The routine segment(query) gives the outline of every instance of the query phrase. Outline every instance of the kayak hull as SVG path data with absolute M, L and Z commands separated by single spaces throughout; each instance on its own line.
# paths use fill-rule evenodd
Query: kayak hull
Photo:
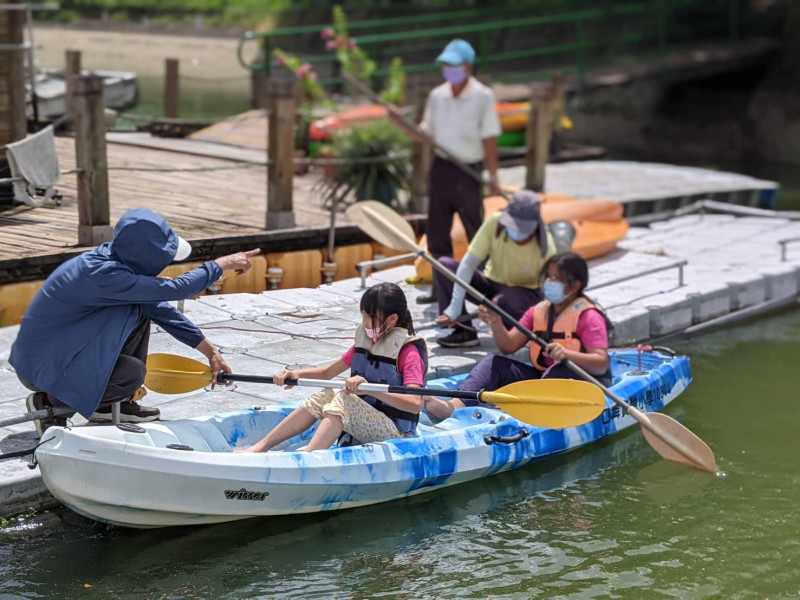
M 286 450 L 257 454 L 234 453 L 258 440 L 289 413 L 295 405 L 279 405 L 213 416 L 143 424 L 144 434 L 109 426 L 50 429 L 36 454 L 45 484 L 57 499 L 76 512 L 100 522 L 139 528 L 218 523 L 252 517 L 299 514 L 358 507 L 408 497 L 514 469 L 592 443 L 636 424 L 609 400 L 600 417 L 579 427 L 555 430 L 531 426 L 489 407 L 462 408 L 437 425 L 421 423 L 418 437 L 311 452 L 299 451 L 312 435 L 311 431 L 288 441 Z M 645 375 L 639 375 L 636 351 L 614 351 L 615 379 L 614 390 L 644 412 L 661 410 L 691 383 L 689 359 L 653 353 L 644 356 Z M 432 386 L 453 388 L 460 378 L 431 381 Z M 168 448 L 167 444 L 180 444 L 193 450 Z

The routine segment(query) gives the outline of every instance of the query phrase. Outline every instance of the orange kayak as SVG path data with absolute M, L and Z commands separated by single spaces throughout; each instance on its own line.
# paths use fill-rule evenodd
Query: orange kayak
M 629 226 L 622 216 L 624 208 L 622 204 L 615 201 L 598 199 L 580 200 L 561 194 L 543 194 L 542 215 L 545 223 L 563 220 L 569 221 L 577 231 L 572 250 L 587 260 L 606 254 L 615 248 L 617 242 L 627 234 Z M 466 253 L 468 246 L 467 235 L 457 214 L 451 232 L 453 243 L 454 255 L 458 260 Z M 504 198 L 497 196 L 484 198 L 484 219 L 505 207 L 507 202 Z M 429 281 L 432 277 L 431 265 L 422 258 L 417 258 L 415 263 L 418 278 Z M 427 239 L 424 235 L 420 241 L 420 246 L 427 249 Z
M 388 119 L 388 112 L 386 108 L 380 105 L 365 105 L 356 107 L 340 112 L 332 114 L 324 118 L 313 121 L 309 127 L 309 136 L 312 141 L 330 141 L 333 132 L 359 124 Z
M 388 113 L 385 107 L 374 104 L 356 107 L 332 114 L 324 118 L 315 120 L 309 125 L 309 135 L 311 140 L 317 142 L 325 142 L 330 141 L 333 132 L 359 124 L 388 119 Z M 530 102 L 499 102 L 495 104 L 503 132 L 513 132 L 524 131 L 527 125 L 530 107 Z
M 501 127 L 503 132 L 513 132 L 526 130 L 530 111 L 530 102 L 497 102 L 495 106 L 499 116 Z

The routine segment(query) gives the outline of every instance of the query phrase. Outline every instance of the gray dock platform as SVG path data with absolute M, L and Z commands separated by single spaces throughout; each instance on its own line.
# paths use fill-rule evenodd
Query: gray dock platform
M 663 212 L 680 208 L 698 200 L 709 199 L 734 204 L 774 209 L 779 189 L 777 182 L 758 179 L 744 175 L 693 167 L 678 166 L 666 164 L 606 160 L 546 165 L 545 191 L 565 194 L 579 198 L 593 198 L 612 199 L 624 203 L 626 218 L 643 214 Z M 501 185 L 525 187 L 526 167 L 511 167 L 502 169 L 499 174 Z
M 589 295 L 602 304 L 615 325 L 614 345 L 619 347 L 696 329 L 730 315 L 745 314 L 796 303 L 800 284 L 800 223 L 777 215 L 769 217 L 739 217 L 722 214 L 695 214 L 633 228 L 613 253 L 591 262 Z M 352 335 L 360 317 L 356 304 L 362 292 L 359 277 L 312 289 L 279 290 L 255 294 L 207 296 L 186 303 L 186 314 L 220 347 L 235 372 L 269 375 L 282 367 L 325 364 L 338 357 L 352 342 Z M 241 383 L 232 387 L 170 396 L 149 393 L 144 403 L 161 407 L 164 419 L 189 417 L 304 398 L 314 390 L 301 388 L 285 391 L 266 385 Z M 37 470 L 29 470 L 27 458 L 0 460 L 0 515 L 14 514 L 32 507 L 41 509 L 53 504 Z M 479 324 L 481 346 L 462 350 L 439 348 L 432 340 L 443 332 L 432 328 L 419 332 L 429 341 L 431 378 L 467 372 L 485 355 L 497 350 L 485 324 Z M 28 391 L 19 383 L 7 360 L 18 327 L 0 328 L 0 418 L 21 414 Z M 417 305 L 414 298 L 428 289 L 404 283 L 414 270 L 406 266 L 374 272 L 367 280 L 368 286 L 381 281 L 397 282 L 405 289 L 417 328 L 432 322 L 437 315 L 436 305 Z M 31 423 L 0 429 L 0 454 L 34 446 L 36 439 Z M 203 360 L 202 355 L 178 342 L 156 327 L 152 333 L 150 351 L 178 353 Z

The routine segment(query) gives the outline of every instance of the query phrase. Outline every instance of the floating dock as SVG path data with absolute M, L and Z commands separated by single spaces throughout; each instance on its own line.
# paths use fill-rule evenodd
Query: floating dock
M 692 214 L 632 229 L 615 252 L 590 262 L 590 296 L 602 303 L 615 326 L 615 347 L 701 330 L 707 326 L 797 303 L 800 286 L 800 216 L 761 211 L 765 216 L 737 216 L 729 214 Z M 363 291 L 360 278 L 351 278 L 313 289 L 286 289 L 253 294 L 209 295 L 186 303 L 186 314 L 220 347 L 235 372 L 265 375 L 283 368 L 326 364 L 341 355 L 352 343 L 352 335 L 360 318 L 356 304 Z M 305 398 L 312 390 L 297 388 L 286 392 L 267 385 L 237 383 L 234 387 L 169 396 L 150 393 L 144 402 L 160 407 L 164 418 L 174 419 Z M 45 507 L 53 503 L 36 470 L 28 470 L 26 457 L 0 460 L 0 504 L 5 514 Z M 479 323 L 480 347 L 464 349 L 444 349 L 432 341 L 444 332 L 436 328 L 423 328 L 419 334 L 429 341 L 431 377 L 442 377 L 469 371 L 483 356 L 497 351 L 486 325 Z M 27 391 L 19 382 L 7 359 L 19 327 L 0 328 L 0 418 L 23 414 Z M 410 265 L 373 272 L 366 280 L 366 286 L 383 281 L 397 282 L 405 289 L 417 328 L 430 324 L 437 315 L 436 305 L 416 305 L 415 297 L 427 291 L 427 286 L 414 286 L 405 282 L 414 272 Z M 37 442 L 31 423 L 0 429 L 0 454 L 31 447 Z M 200 355 L 154 327 L 149 351 L 178 353 L 202 359 Z M 525 348 L 516 357 L 525 360 Z
M 776 182 L 758 179 L 744 175 L 700 168 L 626 161 L 589 161 L 585 162 L 572 162 L 547 166 L 545 191 L 564 194 L 579 198 L 591 198 L 612 199 L 625 204 L 625 217 L 634 222 L 633 217 L 645 214 L 661 213 L 686 206 L 696 201 L 708 199 L 732 204 L 774 209 L 780 187 Z M 502 186 L 524 188 L 526 172 L 525 167 L 513 167 L 501 170 L 499 176 Z

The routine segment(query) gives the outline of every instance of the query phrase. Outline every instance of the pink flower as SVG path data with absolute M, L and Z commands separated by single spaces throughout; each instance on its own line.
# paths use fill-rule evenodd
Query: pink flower
M 336 42 L 333 40 L 328 40 L 326 43 L 326 51 L 330 51 L 334 50 L 336 46 Z
M 348 48 L 351 50 L 355 48 L 357 44 L 356 42 L 356 38 L 350 38 L 348 42 Z
M 337 38 L 336 43 L 337 47 L 346 47 L 348 43 L 347 39 L 343 37 Z
M 306 74 L 307 70 L 308 69 L 305 69 L 303 65 L 297 69 L 296 74 L 297 78 L 300 79 L 304 78 Z
M 324 28 L 321 32 L 321 37 L 326 40 L 330 40 L 333 36 L 333 32 L 332 28 Z
M 280 66 L 284 66 L 286 63 L 285 59 L 283 56 L 279 56 L 277 59 L 277 64 Z
M 301 68 L 305 69 L 306 72 L 310 71 L 312 68 L 311 64 L 307 62 L 306 62 L 301 65 Z
M 316 72 L 314 71 L 310 71 L 308 74 L 308 78 L 312 81 L 316 82 L 318 77 Z

